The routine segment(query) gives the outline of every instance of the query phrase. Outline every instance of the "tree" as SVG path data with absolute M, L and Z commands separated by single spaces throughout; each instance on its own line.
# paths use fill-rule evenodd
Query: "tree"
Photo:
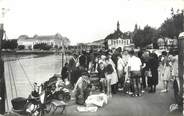
M 171 12 L 171 18 L 167 18 L 161 25 L 160 30 L 159 28 L 160 34 L 161 35 L 164 37 L 168 37 L 171 38 L 178 37 L 179 33 L 182 32 L 182 27 L 183 29 L 182 24 L 183 26 L 182 18 L 182 14 L 178 12 L 180 12 L 179 8 L 177 11 L 177 14 L 174 13 L 174 9 L 172 7 Z
M 147 25 L 147 26 L 144 27 L 144 29 L 137 29 L 133 31 L 135 31 L 133 37 L 133 41 L 136 47 L 141 47 L 141 48 L 145 47 L 150 44 L 155 43 L 156 43 L 158 37 L 158 33 L 157 30 Z
M 39 44 L 35 44 L 33 47 L 34 49 L 45 50 L 49 50 L 53 47 L 50 45 L 45 44 L 47 43 L 37 43 Z
M 21 50 L 25 49 L 25 46 L 24 45 L 20 45 L 19 44 L 18 49 Z
M 14 40 L 3 40 L 2 43 L 2 49 L 9 49 L 13 50 L 17 48 L 18 44 L 17 45 L 17 40 L 13 39 Z

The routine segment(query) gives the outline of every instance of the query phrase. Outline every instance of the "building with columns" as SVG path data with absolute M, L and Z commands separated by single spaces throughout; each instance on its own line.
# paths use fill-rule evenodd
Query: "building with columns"
M 106 45 L 107 48 L 110 49 L 116 49 L 120 47 L 123 49 L 126 47 L 133 46 L 134 46 L 134 45 L 131 40 L 131 36 L 130 32 L 123 33 L 120 29 L 120 25 L 118 20 L 117 24 L 117 28 L 114 33 L 109 34 L 105 39 Z
M 33 49 L 33 46 L 36 44 L 44 43 L 53 47 L 57 46 L 58 48 L 63 46 L 63 44 L 66 46 L 68 46 L 70 43 L 69 39 L 60 35 L 58 32 L 57 34 L 53 35 L 44 35 L 38 36 L 40 35 L 36 35 L 33 37 L 29 37 L 25 35 L 21 35 L 18 39 L 17 42 L 19 46 L 22 45 L 26 46 L 25 47 L 25 49 Z

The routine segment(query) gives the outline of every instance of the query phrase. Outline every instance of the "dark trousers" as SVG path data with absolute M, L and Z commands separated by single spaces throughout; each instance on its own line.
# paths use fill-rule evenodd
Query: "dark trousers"
M 146 87 L 146 83 L 145 70 L 143 69 L 141 73 L 142 83 L 142 88 L 145 89 Z
M 132 91 L 134 95 L 139 94 L 141 94 L 141 88 L 140 75 L 132 73 L 131 72 L 131 76 L 130 80 L 131 78 L 132 87 Z
M 117 84 L 113 84 L 115 85 L 111 85 L 112 94 L 116 94 L 117 90 Z

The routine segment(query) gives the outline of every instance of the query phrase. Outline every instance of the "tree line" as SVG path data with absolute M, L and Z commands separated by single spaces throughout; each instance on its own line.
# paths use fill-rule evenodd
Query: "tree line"
M 134 43 L 136 47 L 140 47 L 142 48 L 147 46 L 148 45 L 153 43 L 153 47 L 155 48 L 159 47 L 157 45 L 157 40 L 160 38 L 167 37 L 173 39 L 173 38 L 177 38 L 182 31 L 184 31 L 182 26 L 184 22 L 183 23 L 183 18 L 184 18 L 182 14 L 179 9 L 178 9 L 176 13 L 174 13 L 174 9 L 172 7 L 171 12 L 171 17 L 166 19 L 161 25 L 158 29 L 152 27 L 148 25 L 147 25 L 142 29 L 135 25 L 134 31 L 132 32 L 133 36 L 132 38 Z
M 124 36 L 129 36 L 130 33 L 131 33 L 133 42 L 135 45 L 135 47 L 139 47 L 143 48 L 152 43 L 154 48 L 158 48 L 157 44 L 157 40 L 160 38 L 166 37 L 171 38 L 177 38 L 180 32 L 184 31 L 182 25 L 183 27 L 183 19 L 184 17 L 179 9 L 174 14 L 174 10 L 172 7 L 171 12 L 171 17 L 166 19 L 161 25 L 158 29 L 152 27 L 148 25 L 147 25 L 142 29 L 136 24 L 133 32 L 132 32 L 128 33 L 124 33 Z M 18 46 L 17 40 L 13 39 L 14 40 L 3 40 L 2 43 L 2 49 L 12 49 L 10 50 L 17 49 L 15 48 L 22 50 L 20 49 L 25 49 L 25 46 L 23 45 Z M 32 47 L 35 49 L 46 50 L 48 50 L 52 48 L 52 46 L 42 43 L 38 43 L 40 44 L 36 44 Z M 54 48 L 59 48 L 56 46 L 54 46 Z
M 13 40 L 2 40 L 2 49 L 6 49 L 15 50 L 16 49 L 21 50 L 26 49 L 25 47 L 24 45 L 18 45 L 17 40 L 15 39 L 11 39 Z M 33 47 L 34 49 L 45 50 L 50 50 L 50 49 L 54 47 L 51 45 L 47 45 L 46 43 L 38 43 L 39 44 L 35 44 Z M 31 46 L 27 48 L 28 49 L 32 49 Z M 55 47 L 53 48 L 57 48 L 57 46 L 53 46 Z
M 2 40 L 2 49 L 8 49 L 13 50 L 17 48 L 18 44 L 16 39 L 11 39 L 13 40 Z

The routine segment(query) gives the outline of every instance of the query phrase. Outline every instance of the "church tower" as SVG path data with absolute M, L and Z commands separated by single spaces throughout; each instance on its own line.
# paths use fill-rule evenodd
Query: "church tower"
M 118 20 L 117 25 L 117 31 L 120 31 L 120 25 Z

